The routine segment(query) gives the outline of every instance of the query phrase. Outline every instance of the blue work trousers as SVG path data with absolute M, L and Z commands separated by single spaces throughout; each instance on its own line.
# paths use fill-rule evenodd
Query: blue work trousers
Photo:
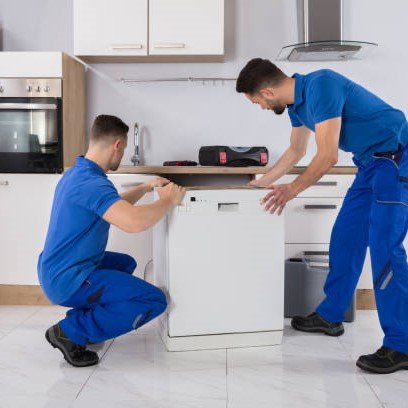
M 344 315 L 352 300 L 364 263 L 367 247 L 370 249 L 373 282 L 379 318 L 384 335 L 383 345 L 400 352 L 408 353 L 408 267 L 406 254 L 403 244 L 406 235 L 408 223 L 408 148 L 401 148 L 394 154 L 375 154 L 371 163 L 366 165 L 356 162 L 358 169 L 355 180 L 348 191 L 332 231 L 329 250 L 330 270 L 324 289 L 326 297 L 315 311 L 327 320 L 334 323 L 343 321 Z
M 61 305 L 71 308 L 64 319 L 60 321 L 61 328 L 72 342 L 84 346 L 89 342 L 96 343 L 111 339 L 136 329 L 163 313 L 167 306 L 166 298 L 163 292 L 158 288 L 132 274 L 136 266 L 135 260 L 128 255 L 106 251 L 104 258 L 98 268 L 92 272 L 76 293 Z

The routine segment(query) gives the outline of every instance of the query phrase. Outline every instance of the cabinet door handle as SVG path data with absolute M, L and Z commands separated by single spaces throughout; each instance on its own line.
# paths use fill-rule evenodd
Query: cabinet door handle
M 1 103 L 0 106 L 0 110 L 9 110 L 13 109 L 24 110 L 56 110 L 58 105 L 54 104 L 34 103 Z
M 337 209 L 337 205 L 327 204 L 329 205 L 323 204 L 325 205 L 317 205 L 312 204 L 314 205 L 304 205 L 304 209 L 306 210 L 315 209 Z
M 158 44 L 154 44 L 154 48 L 163 49 L 181 48 L 185 48 L 186 45 L 183 43 L 162 43 Z
M 8 186 L 9 185 L 9 181 L 5 180 L 4 181 L 0 181 L 0 185 L 3 186 Z
M 140 44 L 118 44 L 116 45 L 111 45 L 111 49 L 114 50 L 127 50 L 142 49 L 144 45 Z
M 312 185 L 316 186 L 337 186 L 338 184 L 338 182 L 336 181 L 319 181 L 321 182 L 317 182 Z
M 329 256 L 329 251 L 304 251 L 304 256 L 310 256 L 308 257 L 317 256 Z

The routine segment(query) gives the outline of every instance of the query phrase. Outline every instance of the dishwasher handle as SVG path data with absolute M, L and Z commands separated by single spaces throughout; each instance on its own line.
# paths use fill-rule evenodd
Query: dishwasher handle
M 223 203 L 218 203 L 218 211 L 221 212 L 235 212 L 239 211 L 239 203 L 237 202 L 221 202 Z

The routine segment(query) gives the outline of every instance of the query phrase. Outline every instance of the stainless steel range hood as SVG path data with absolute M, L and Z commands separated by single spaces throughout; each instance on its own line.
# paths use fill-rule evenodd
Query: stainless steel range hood
M 283 47 L 278 56 L 278 60 L 297 61 L 335 61 L 346 60 L 356 57 L 362 57 L 369 50 L 379 45 L 371 42 L 353 41 L 347 41 L 343 39 L 343 17 L 342 0 L 298 0 L 298 21 L 299 43 Z

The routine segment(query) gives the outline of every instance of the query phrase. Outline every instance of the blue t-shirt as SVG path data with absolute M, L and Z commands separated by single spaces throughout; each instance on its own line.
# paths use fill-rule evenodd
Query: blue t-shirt
M 341 116 L 342 122 L 339 144 L 340 149 L 353 153 L 356 160 L 362 164 L 367 164 L 373 160 L 372 155 L 376 152 L 382 152 L 396 150 L 399 143 L 404 146 L 408 144 L 408 124 L 403 112 L 392 107 L 361 86 L 332 70 L 324 69 L 305 75 L 295 74 L 295 99 L 293 104 L 288 106 L 288 112 L 293 127 L 305 126 L 315 132 L 315 125 L 320 122 Z
M 105 253 L 110 225 L 102 217 L 109 207 L 121 198 L 113 184 L 108 179 L 103 169 L 94 162 L 79 155 L 75 165 L 66 172 L 56 187 L 48 231 L 44 248 L 38 260 L 38 274 L 41 285 L 49 299 L 56 304 L 61 304 L 70 298 L 80 287 L 92 271 L 96 269 Z

